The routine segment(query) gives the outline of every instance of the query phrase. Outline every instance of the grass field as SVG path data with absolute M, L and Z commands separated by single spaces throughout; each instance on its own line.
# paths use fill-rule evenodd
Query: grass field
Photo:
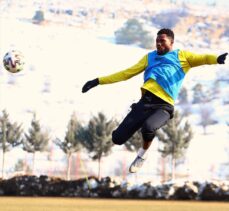
M 0 210 L 3 211 L 229 211 L 229 203 L 213 202 L 202 202 L 192 201 L 194 202 L 186 201 L 164 201 L 142 200 L 132 200 L 92 199 L 66 198 L 57 198 L 25 197 L 0 197 Z

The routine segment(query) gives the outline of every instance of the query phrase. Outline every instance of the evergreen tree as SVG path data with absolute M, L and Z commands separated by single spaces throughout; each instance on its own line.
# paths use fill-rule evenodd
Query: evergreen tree
M 47 131 L 43 131 L 39 122 L 36 117 L 35 113 L 34 112 L 33 118 L 31 122 L 31 127 L 28 132 L 29 133 L 25 133 L 25 139 L 23 142 L 23 150 L 29 153 L 33 153 L 33 166 L 32 170 L 34 174 L 36 156 L 36 152 L 42 152 L 47 151 L 48 145 L 50 139 L 49 134 Z
M 182 118 L 177 111 L 176 113 L 175 111 L 174 118 L 168 122 L 168 124 L 161 128 L 161 131 L 158 131 L 157 134 L 158 139 L 164 144 L 163 149 L 159 149 L 159 150 L 162 154 L 163 157 L 171 156 L 172 177 L 173 180 L 175 177 L 175 172 L 176 160 L 183 157 L 186 149 L 187 149 L 191 140 L 193 136 L 193 135 L 190 124 L 186 121 L 183 125 Z
M 42 10 L 37 10 L 35 13 L 35 14 L 32 19 L 33 19 L 34 23 L 39 24 L 43 22 L 45 20 L 44 13 Z
M 138 150 L 142 145 L 142 137 L 141 130 L 138 130 L 124 145 L 128 151 L 134 152 L 133 151 L 137 152 Z
M 107 156 L 110 152 L 113 145 L 112 138 L 111 140 L 111 135 L 113 130 L 116 125 L 116 122 L 112 120 L 108 121 L 106 117 L 103 113 L 99 112 L 97 116 L 92 117 L 89 122 L 87 127 L 85 127 L 83 132 L 81 132 L 81 137 L 82 143 L 91 155 L 90 155 L 93 160 L 98 160 L 98 178 L 100 178 L 101 166 L 101 162 L 102 156 Z
M 82 127 L 77 118 L 75 114 L 76 113 L 73 113 L 67 127 L 67 131 L 65 137 L 63 141 L 59 139 L 57 139 L 55 140 L 55 144 L 66 154 L 68 162 L 67 173 L 67 180 L 70 180 L 71 165 L 70 164 L 71 157 L 73 153 L 80 151 L 81 147 L 81 142 L 79 139 L 79 134 L 82 129 Z
M 124 25 L 124 26 L 115 32 L 115 37 L 117 45 L 118 44 L 125 44 L 129 45 L 132 44 L 136 44 L 144 48 L 152 48 L 153 40 L 154 39 L 150 36 L 148 31 L 144 30 L 141 23 L 136 19 L 129 19 Z
M 23 131 L 20 124 L 19 126 L 16 122 L 12 123 L 9 119 L 9 114 L 4 110 L 2 111 L 2 115 L 0 118 L 0 147 L 2 150 L 2 178 L 4 177 L 4 173 L 5 157 L 5 153 L 9 151 L 14 147 L 18 146 L 18 145 L 22 144 L 22 133 Z
M 18 159 L 18 160 L 14 167 L 14 171 L 19 173 L 22 172 L 22 173 L 28 175 L 26 174 L 31 174 L 32 172 L 32 171 L 29 166 L 27 162 L 24 162 L 26 161 L 22 159 Z

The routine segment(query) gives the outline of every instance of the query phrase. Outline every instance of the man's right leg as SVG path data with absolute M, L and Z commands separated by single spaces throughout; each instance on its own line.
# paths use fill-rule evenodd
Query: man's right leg
M 129 168 L 129 172 L 131 173 L 135 173 L 143 166 L 144 162 L 147 158 L 148 153 L 148 149 L 149 149 L 153 141 L 154 140 L 150 140 L 146 141 L 143 139 L 142 147 L 138 150 L 137 155 L 135 159 L 131 164 Z
M 141 100 L 138 103 L 134 104 L 131 108 L 131 110 L 120 124 L 117 129 L 113 131 L 112 136 L 112 140 L 114 144 L 121 145 L 125 143 L 138 129 L 140 129 L 147 116 L 144 115 L 143 109 L 143 104 Z

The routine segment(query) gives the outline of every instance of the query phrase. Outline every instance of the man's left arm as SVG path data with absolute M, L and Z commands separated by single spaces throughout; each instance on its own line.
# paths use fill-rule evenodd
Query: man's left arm
M 224 64 L 226 59 L 226 57 L 228 54 L 229 53 L 225 53 L 221 55 L 217 56 L 218 55 L 208 54 L 196 54 L 189 52 L 186 51 L 185 54 L 185 56 L 190 66 L 190 67 L 194 67 L 202 65 L 220 64 Z

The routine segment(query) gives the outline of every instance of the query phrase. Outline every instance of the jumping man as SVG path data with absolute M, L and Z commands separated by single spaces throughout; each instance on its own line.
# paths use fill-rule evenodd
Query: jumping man
M 164 28 L 158 31 L 156 41 L 156 50 L 152 51 L 147 54 L 135 65 L 129 68 L 107 76 L 97 78 L 88 82 L 83 86 L 82 91 L 84 93 L 95 86 L 105 84 L 109 84 L 126 80 L 140 73 L 144 72 L 144 82 L 141 88 L 142 95 L 140 100 L 131 106 L 131 110 L 120 124 L 117 129 L 112 132 L 112 140 L 114 144 L 122 145 L 139 129 L 141 128 L 143 143 L 137 154 L 137 156 L 129 168 L 129 173 L 136 173 L 142 166 L 147 157 L 147 152 L 155 136 L 156 131 L 164 125 L 165 125 L 167 121 L 173 117 L 175 100 L 176 100 L 184 78 L 191 68 L 203 65 L 224 64 L 228 53 L 225 53 L 219 56 L 208 54 L 195 54 L 191 52 L 177 49 L 173 51 L 174 35 L 173 30 Z

